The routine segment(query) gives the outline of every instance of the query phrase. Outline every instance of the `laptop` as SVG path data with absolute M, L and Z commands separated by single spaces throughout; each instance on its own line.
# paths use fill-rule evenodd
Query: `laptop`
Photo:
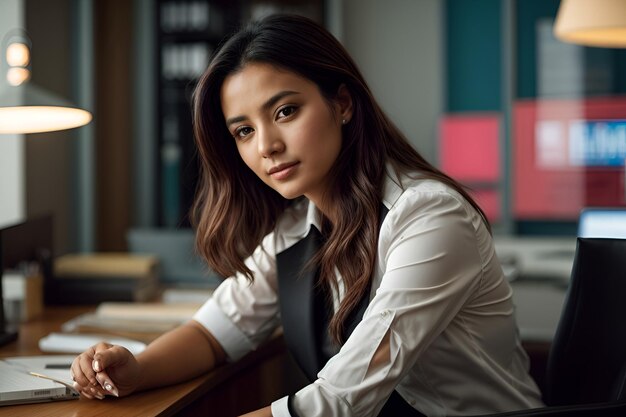
M 70 366 L 75 356 L 61 355 L 46 355 L 44 356 L 16 357 L 0 359 L 0 406 L 77 399 L 79 398 L 79 393 L 72 388 L 73 382 L 70 376 Z
M 591 238 L 611 238 L 626 239 L 626 208 L 608 208 L 590 207 L 582 210 L 579 217 L 578 230 L 578 237 Z

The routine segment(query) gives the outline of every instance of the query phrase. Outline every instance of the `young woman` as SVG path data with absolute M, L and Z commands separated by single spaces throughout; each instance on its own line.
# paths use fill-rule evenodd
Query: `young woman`
M 190 322 L 156 340 L 136 358 L 122 348 L 100 343 L 78 357 L 71 368 L 77 387 L 86 398 L 103 398 L 105 394 L 127 395 L 135 391 L 178 382 L 205 372 L 226 361 L 235 361 L 267 339 L 282 324 L 288 346 L 312 383 L 293 395 L 279 400 L 253 415 L 293 416 L 468 415 L 542 406 L 539 393 L 528 372 L 528 361 L 518 339 L 510 288 L 499 266 L 485 214 L 459 184 L 425 161 L 381 111 L 355 64 L 341 45 L 323 28 L 300 16 L 270 16 L 243 29 L 222 45 L 199 82 L 194 97 L 194 127 L 203 176 L 194 210 L 198 247 L 211 268 L 227 278 Z

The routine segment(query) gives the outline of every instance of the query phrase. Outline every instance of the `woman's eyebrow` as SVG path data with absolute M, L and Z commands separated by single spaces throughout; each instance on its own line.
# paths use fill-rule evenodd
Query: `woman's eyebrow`
M 263 111 L 267 111 L 273 107 L 276 103 L 285 97 L 292 95 L 296 95 L 299 94 L 298 92 L 289 90 L 285 90 L 276 94 L 267 100 L 261 107 Z
M 277 102 L 284 98 L 293 95 L 297 95 L 301 93 L 295 91 L 289 90 L 285 90 L 280 92 L 279 92 L 270 98 L 262 104 L 261 108 L 263 111 L 267 111 L 273 107 Z M 226 119 L 226 125 L 229 126 L 235 123 L 241 122 L 247 119 L 247 117 L 243 115 L 239 116 L 235 116 L 231 118 Z

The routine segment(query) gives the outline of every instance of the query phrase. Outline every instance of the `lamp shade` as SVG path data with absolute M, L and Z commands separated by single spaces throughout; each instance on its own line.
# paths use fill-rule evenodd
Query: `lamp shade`
M 76 108 L 66 100 L 33 84 L 30 80 L 30 66 L 31 60 L 30 51 L 31 41 L 24 29 L 17 28 L 10 31 L 4 36 L 2 44 L 2 58 L 0 65 L 2 76 L 6 76 L 6 87 L 0 81 L 0 134 L 19 134 L 55 131 L 73 128 L 84 125 L 90 122 L 92 118 L 91 114 L 84 110 Z
M 16 86 L 7 86 L 0 94 L 0 133 L 10 133 L 17 134 L 47 132 L 75 128 L 91 122 L 92 116 L 88 111 L 76 108 L 59 96 L 44 90 L 29 82 Z
M 616 48 L 626 47 L 626 0 L 561 0 L 554 29 L 555 36 L 562 41 L 589 46 Z

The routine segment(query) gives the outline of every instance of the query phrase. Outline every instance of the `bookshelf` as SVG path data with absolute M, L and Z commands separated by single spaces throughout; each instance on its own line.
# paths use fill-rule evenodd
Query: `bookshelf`
M 198 78 L 206 67 L 212 54 L 224 38 L 245 22 L 272 13 L 293 13 L 307 16 L 324 24 L 325 0 L 155 0 L 156 62 L 156 132 L 157 136 L 155 197 L 156 201 L 156 227 L 176 228 L 189 226 L 188 212 L 192 204 L 198 179 L 198 163 L 196 158 L 191 116 L 191 97 Z
M 193 134 L 191 122 L 191 97 L 196 81 L 208 63 L 211 54 L 222 37 L 226 35 L 226 27 L 232 27 L 237 21 L 237 10 L 228 6 L 227 1 L 188 1 L 158 0 L 156 4 L 156 36 L 157 84 L 156 88 L 158 136 L 157 157 L 157 216 L 158 226 L 171 228 L 188 226 L 187 212 L 192 203 L 197 177 L 197 163 L 194 151 Z

